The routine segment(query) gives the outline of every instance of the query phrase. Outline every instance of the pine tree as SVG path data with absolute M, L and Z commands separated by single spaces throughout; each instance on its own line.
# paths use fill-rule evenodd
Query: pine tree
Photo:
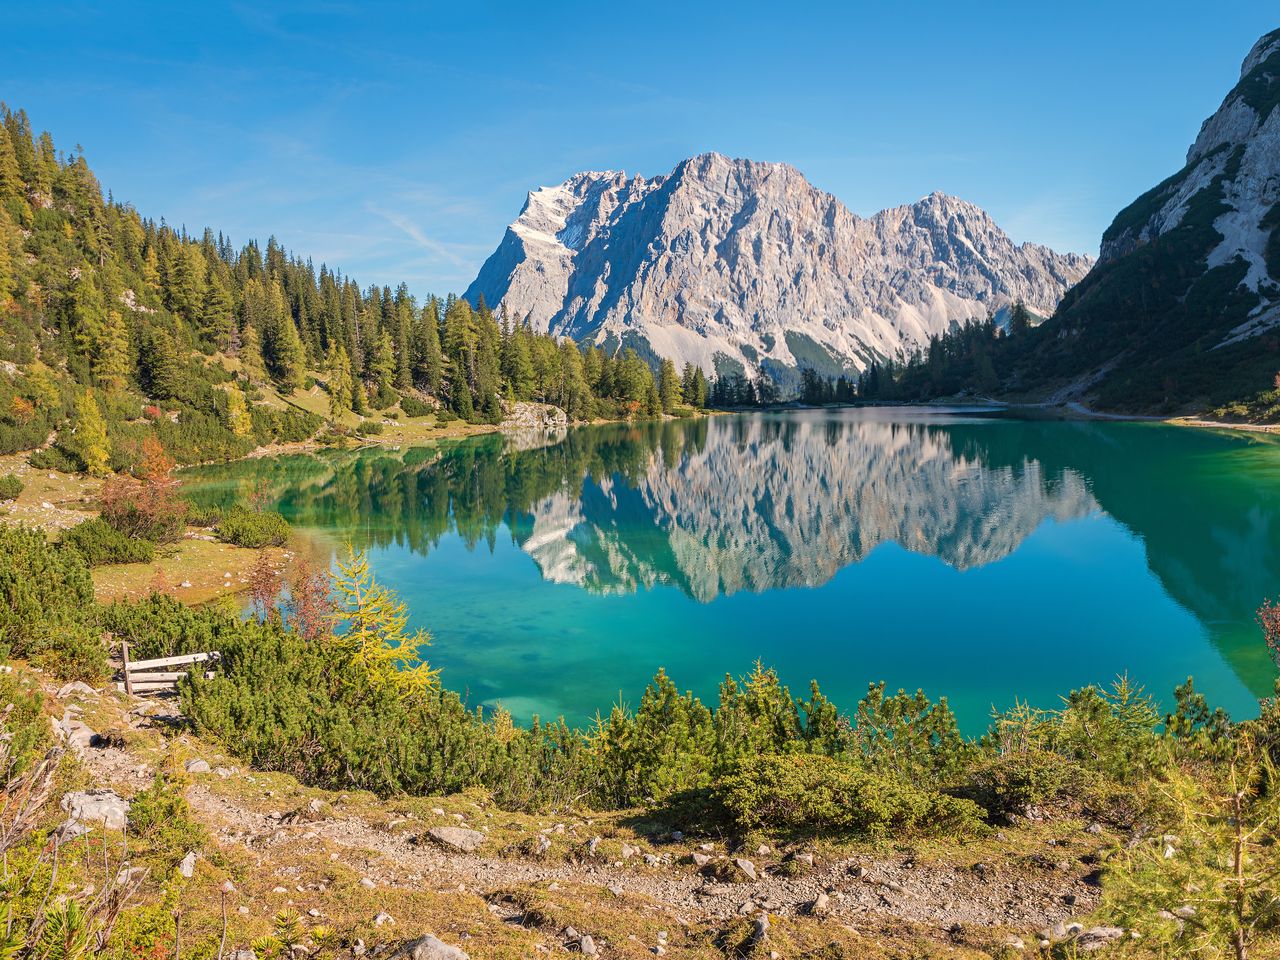
M 105 476 L 110 473 L 110 445 L 105 421 L 92 391 L 84 390 L 78 395 L 75 405 L 75 418 L 74 451 L 84 463 L 88 473 L 95 476 Z
M 85 361 L 91 362 L 103 339 L 106 320 L 106 308 L 103 294 L 98 284 L 94 268 L 83 260 L 74 272 L 74 277 L 66 298 L 66 308 L 78 355 Z
M 1015 303 L 1010 314 L 1009 327 L 1010 334 L 1014 336 L 1020 336 L 1028 332 L 1031 328 L 1031 316 L 1024 302 L 1020 300 Z
M 0 198 L 16 198 L 21 200 L 22 206 L 26 206 L 25 195 L 25 186 L 15 150 L 9 132 L 4 126 L 0 124 Z
M 330 418 L 336 421 L 340 419 L 344 414 L 352 409 L 353 399 L 353 391 L 350 361 L 345 348 L 339 345 L 331 348 L 327 364 L 328 384 L 330 396 Z
M 498 399 L 498 393 L 500 386 L 500 373 L 497 349 L 498 329 L 491 319 L 486 323 L 482 322 L 477 350 L 476 369 L 476 403 L 485 422 L 496 423 L 501 421 L 501 410 Z
M 257 327 L 248 322 L 244 327 L 241 334 L 241 344 L 238 355 L 241 365 L 241 369 L 248 383 L 254 386 L 258 386 L 266 382 L 267 374 L 262 352 L 261 341 Z
M 394 403 L 396 398 L 392 387 L 396 376 L 397 368 L 393 342 L 390 333 L 384 329 L 378 339 L 377 346 L 370 371 L 377 389 L 375 406 L 379 409 L 384 409 Z
M 413 381 L 419 387 L 434 396 L 439 396 L 443 375 L 443 362 L 439 332 L 439 302 L 435 297 L 431 297 L 423 308 L 415 330 L 413 347 L 414 359 Z
M 131 365 L 129 354 L 129 333 L 123 317 L 119 311 L 111 310 L 107 314 L 101 337 L 92 361 L 93 374 L 99 385 L 110 392 L 117 392 L 124 389 L 128 384 Z
M 172 273 L 167 286 L 168 302 L 171 309 L 192 324 L 200 317 L 207 293 L 207 264 L 199 247 L 193 244 L 181 244 L 172 261 Z
M 283 316 L 276 325 L 276 339 L 274 345 L 274 352 L 276 377 L 283 392 L 290 393 L 302 386 L 306 376 L 306 352 L 294 321 L 289 316 Z
M 675 366 L 672 360 L 665 358 L 661 361 L 660 366 L 658 390 L 662 412 L 670 414 L 679 401 L 679 384 Z
M 234 304 L 227 280 L 218 272 L 214 272 L 210 278 L 203 307 L 204 321 L 202 333 L 207 343 L 216 349 L 228 349 L 235 326 Z
M 158 399 L 170 399 L 179 395 L 181 370 L 175 345 L 165 332 L 152 328 L 143 342 L 139 362 L 142 384 L 149 395 Z
M 506 340 L 503 361 L 503 376 L 510 386 L 513 397 L 518 400 L 532 400 L 535 382 L 535 376 L 529 343 L 530 336 L 526 328 L 519 327 L 510 333 Z
M 14 232 L 6 209 L 0 203 L 0 307 L 8 302 L 16 291 L 17 287 L 17 279 L 13 253 Z M 4 127 L 0 126 L 1 133 Z

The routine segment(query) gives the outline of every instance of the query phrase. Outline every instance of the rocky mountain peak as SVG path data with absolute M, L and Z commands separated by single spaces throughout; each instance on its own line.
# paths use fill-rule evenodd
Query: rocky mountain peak
M 646 355 L 696 363 L 709 372 L 766 373 L 785 383 L 802 366 L 825 374 L 856 373 L 876 358 L 899 357 L 955 324 L 1003 310 L 1020 298 L 1037 314 L 1051 313 L 1067 288 L 1089 271 L 1089 258 L 1013 243 L 980 207 L 940 192 L 868 218 L 859 217 L 788 164 L 731 158 L 711 151 L 682 161 L 668 174 L 650 178 L 613 172 L 576 174 L 563 183 L 531 192 L 521 213 L 465 295 L 474 302 L 481 296 L 534 328 L 612 346 L 631 345 Z

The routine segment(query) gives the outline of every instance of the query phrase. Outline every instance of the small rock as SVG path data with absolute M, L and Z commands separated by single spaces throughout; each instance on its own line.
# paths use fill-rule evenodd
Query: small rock
M 596 956 L 598 953 L 598 949 L 591 935 L 583 934 L 578 942 L 579 951 L 584 955 L 589 956 Z
M 407 942 L 391 955 L 387 960 L 399 960 L 404 957 L 408 960 L 469 960 L 469 955 L 459 948 L 445 943 L 432 935 L 426 935 L 415 940 Z
M 595 856 L 599 845 L 602 841 L 602 837 L 596 836 L 589 841 L 587 845 L 587 852 L 589 856 Z
M 191 879 L 193 877 L 196 860 L 196 855 L 195 851 L 189 851 L 179 864 L 178 869 L 181 876 L 187 879 Z
M 813 901 L 808 905 L 808 911 L 811 915 L 820 917 L 828 914 L 830 910 L 830 899 L 827 893 L 820 891 Z
M 209 763 L 202 759 L 191 759 L 184 764 L 184 768 L 187 773 L 194 774 L 201 774 L 211 772 L 211 767 Z
M 130 807 L 130 803 L 110 789 L 94 789 L 85 791 L 71 792 L 64 795 L 61 802 L 62 809 L 70 814 L 71 820 L 94 822 L 101 822 L 106 829 L 121 830 L 125 828 Z
M 427 832 L 427 836 L 438 844 L 468 853 L 473 852 L 483 844 L 485 837 L 481 832 L 461 827 L 451 826 L 431 827 Z
M 640 852 L 638 848 L 626 843 L 623 843 L 621 849 L 621 855 L 623 860 L 627 860 L 636 855 Z
M 81 681 L 73 681 L 64 685 L 58 690 L 56 695 L 60 699 L 65 699 L 72 696 L 92 696 L 96 695 L 96 691 L 89 685 Z
M 651 867 L 655 867 L 661 865 L 661 858 L 653 854 L 643 854 L 643 860 L 646 865 Z
M 277 895 L 282 894 L 287 894 L 288 890 L 282 886 L 277 886 L 272 889 L 272 893 Z
M 713 860 L 709 855 L 699 852 L 694 852 L 692 855 L 692 861 L 695 866 L 700 869 L 708 865 Z
M 375 881 L 367 877 L 363 877 L 359 882 L 361 886 L 367 889 L 374 889 L 376 885 Z
M 672 841 L 679 842 L 684 839 L 684 835 L 682 831 L 678 830 L 673 830 L 670 834 Z
M 1104 831 L 1100 823 L 1092 822 L 1086 828 L 1086 832 L 1095 835 L 1100 834 Z
M 767 855 L 771 852 L 771 848 L 767 845 L 763 844 L 760 844 L 755 851 L 756 854 L 762 856 Z
M 1103 949 L 1114 941 L 1123 937 L 1125 932 L 1122 928 L 1110 926 L 1100 926 L 1080 931 L 1072 942 L 1076 950 L 1081 953 L 1092 952 Z
M 1025 951 L 1025 942 L 1019 937 L 1011 935 L 1005 938 L 1003 942 L 1004 946 L 1016 951 Z
M 390 925 L 394 925 L 396 921 L 388 914 L 384 912 L 380 912 L 375 916 L 374 921 L 375 926 Z
M 742 858 L 735 858 L 733 861 L 734 865 L 751 881 L 755 881 L 759 878 L 756 869 L 752 861 Z

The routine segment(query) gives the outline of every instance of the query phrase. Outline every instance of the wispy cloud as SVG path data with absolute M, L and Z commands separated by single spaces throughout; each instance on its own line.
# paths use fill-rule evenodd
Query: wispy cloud
M 407 217 L 401 214 L 381 209 L 369 203 L 365 208 L 368 212 L 382 218 L 400 230 L 424 250 L 459 267 L 466 267 L 472 264 L 477 246 L 468 244 L 449 244 L 431 238 L 416 224 Z

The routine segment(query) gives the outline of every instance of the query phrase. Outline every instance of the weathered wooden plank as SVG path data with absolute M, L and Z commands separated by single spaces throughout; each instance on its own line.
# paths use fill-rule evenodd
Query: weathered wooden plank
M 131 679 L 134 684 L 159 681 L 176 681 L 188 676 L 188 671 L 174 672 L 166 672 L 156 671 L 140 672 L 131 670 Z M 206 671 L 204 675 L 206 679 L 211 678 L 215 675 L 213 671 Z
M 132 694 L 138 694 L 163 690 L 172 690 L 176 689 L 176 682 L 166 682 L 144 683 L 134 681 L 132 684 Z M 117 690 L 124 691 L 125 687 L 123 681 L 116 684 Z
M 157 667 L 176 666 L 220 659 L 220 654 L 216 651 L 212 651 L 180 656 L 130 662 L 128 666 L 128 671 L 136 675 L 139 671 Z

